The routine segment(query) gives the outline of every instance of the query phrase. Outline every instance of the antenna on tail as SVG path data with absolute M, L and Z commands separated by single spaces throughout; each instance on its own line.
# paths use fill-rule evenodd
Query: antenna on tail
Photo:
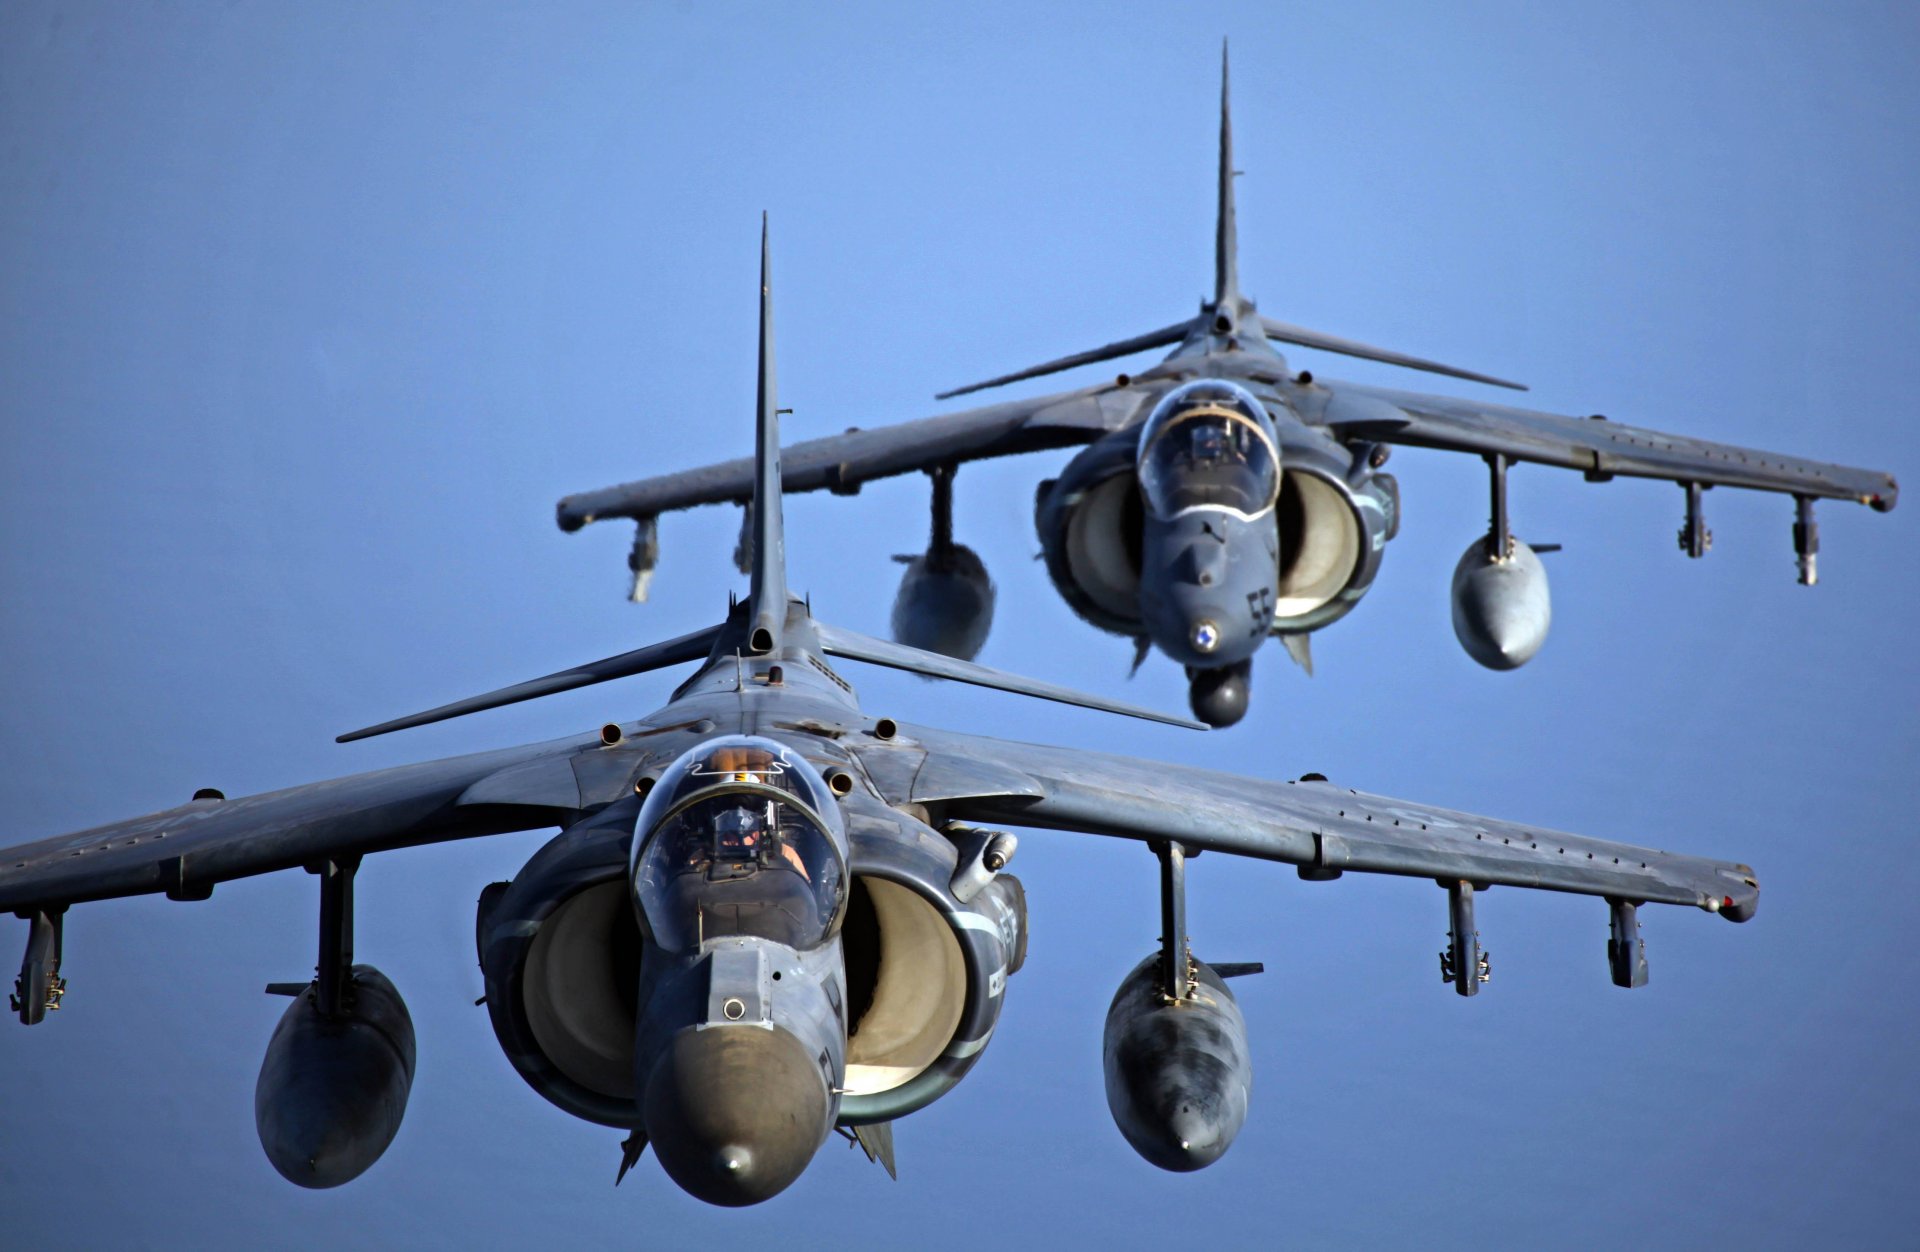
M 757 656 L 780 652 L 790 602 L 785 563 L 779 429 L 772 327 L 768 223 L 763 212 L 761 264 L 758 393 L 754 471 L 751 578 L 746 621 L 748 651 Z M 739 647 L 729 613 L 729 622 L 656 644 L 341 735 L 339 742 L 353 741 L 696 660 L 723 661 Z M 807 637 L 795 641 L 800 648 L 922 674 L 1200 730 L 1201 723 L 884 641 L 815 621 Z
M 1217 312 L 1229 317 L 1235 315 L 1239 292 L 1237 274 L 1237 232 L 1233 180 L 1236 172 L 1233 168 L 1227 42 L 1223 37 L 1222 55 L 1221 116 L 1219 142 L 1219 169 L 1218 212 L 1216 228 L 1216 282 L 1214 302 Z
M 770 290 L 770 252 L 767 216 L 763 211 L 760 290 L 760 317 L 754 498 L 752 502 L 753 528 L 753 553 L 749 599 L 748 649 L 757 655 L 779 651 L 789 598 L 786 581 L 779 432 Z
M 945 399 L 1168 345 L 1187 344 L 1175 355 L 1199 358 L 1212 349 L 1212 336 L 1236 336 L 1257 326 L 1266 339 L 1524 391 L 1522 384 L 1259 316 L 1243 298 L 1238 284 L 1237 227 L 1227 42 L 1223 38 L 1222 53 L 1214 298 L 1202 306 L 1198 316 L 1166 327 L 970 385 L 940 392 L 935 399 Z

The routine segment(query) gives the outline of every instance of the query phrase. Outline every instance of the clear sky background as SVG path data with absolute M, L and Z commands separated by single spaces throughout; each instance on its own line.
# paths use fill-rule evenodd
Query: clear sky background
M 1920 476 L 1914 425 L 1920 18 L 1909 5 L 1330 5 L 1048 7 L 149 5 L 13 3 L 0 10 L 0 737 L 8 843 L 171 806 L 205 785 L 240 793 L 578 731 L 655 709 L 676 679 L 658 675 L 344 748 L 339 731 L 707 625 L 725 606 L 737 514 L 720 508 L 666 519 L 654 602 L 624 602 L 625 525 L 563 535 L 551 523 L 558 496 L 750 449 L 758 214 L 772 212 L 781 394 L 793 438 L 941 412 L 934 391 L 1167 324 L 1210 287 L 1218 40 L 1233 38 L 1243 284 L 1268 315 L 1532 383 L 1528 404 Z M 1521 467 L 1511 487 L 1516 532 L 1552 542 L 1553 637 L 1525 671 L 1491 675 L 1461 653 L 1448 626 L 1447 576 L 1487 519 L 1477 460 L 1400 451 L 1405 523 L 1365 604 L 1317 638 L 1314 680 L 1268 649 L 1242 726 L 1203 736 L 858 668 L 869 712 L 1282 778 L 1313 769 L 1363 789 L 1754 864 L 1765 890 L 1751 926 L 1674 908 L 1644 911 L 1653 982 L 1630 994 L 1608 984 L 1598 901 L 1498 889 L 1479 908 L 1495 980 L 1471 1002 L 1439 983 L 1445 897 L 1417 879 L 1303 884 L 1285 867 L 1205 857 L 1191 871 L 1192 930 L 1203 958 L 1268 962 L 1239 985 L 1256 1060 L 1253 1111 L 1235 1149 L 1202 1175 L 1168 1176 L 1135 1158 L 1105 1111 L 1098 1047 L 1108 997 L 1158 935 L 1153 857 L 1131 844 L 1032 833 L 1015 863 L 1032 900 L 1033 950 L 985 1059 L 957 1091 L 898 1126 L 899 1183 L 834 1139 L 789 1193 L 745 1213 L 704 1208 L 646 1162 L 615 1191 L 619 1134 L 558 1113 L 512 1073 L 474 999 L 473 900 L 549 837 L 541 833 L 389 854 L 360 872 L 358 954 L 390 974 L 413 1009 L 420 1062 L 406 1123 L 384 1160 L 345 1190 L 309 1194 L 275 1176 L 254 1138 L 253 1080 L 282 1002 L 259 989 L 311 969 L 317 888 L 297 872 L 225 885 L 201 905 L 142 899 L 79 907 L 67 921 L 67 1006 L 35 1030 L 0 1023 L 0 1213 L 16 1247 L 449 1245 L 1124 1246 L 1801 1246 L 1906 1242 L 1919 1215 L 1920 1018 L 1915 517 L 1825 504 L 1820 587 L 1794 585 L 1788 499 L 1722 490 L 1707 497 L 1714 552 L 1684 560 L 1675 487 Z M 1001 588 L 986 663 L 1180 709 L 1185 683 L 1157 656 L 1128 685 L 1129 646 L 1075 620 L 1032 559 L 1031 492 L 1064 452 L 965 469 L 957 522 Z M 883 632 L 902 552 L 924 537 L 927 487 L 918 477 L 787 503 L 792 580 L 830 621 Z M 1316 374 L 1500 399 L 1476 387 L 1298 351 Z M 27 927 L 0 921 L 8 978 Z

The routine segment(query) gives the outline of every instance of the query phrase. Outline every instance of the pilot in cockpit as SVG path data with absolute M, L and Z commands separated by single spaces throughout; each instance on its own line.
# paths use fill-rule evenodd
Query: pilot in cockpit
M 737 803 L 721 809 L 713 817 L 712 859 L 736 864 L 742 867 L 765 865 L 771 867 L 774 854 L 806 881 L 812 879 L 799 852 L 779 834 L 774 800 L 742 795 Z M 703 856 L 706 850 L 696 843 L 694 855 Z M 697 868 L 704 866 L 704 860 L 691 866 Z
M 1211 422 L 1196 422 L 1192 431 L 1191 457 L 1197 462 L 1217 462 L 1225 459 L 1230 447 L 1226 431 L 1222 425 Z
M 1149 510 L 1166 520 L 1196 508 L 1225 508 L 1250 518 L 1274 508 L 1280 488 L 1280 459 L 1269 419 L 1257 400 L 1238 386 L 1221 380 L 1203 379 L 1185 384 L 1164 396 L 1142 428 L 1138 467 L 1141 488 Z
M 799 948 L 816 946 L 832 934 L 846 903 L 845 833 L 835 797 L 815 770 L 776 741 L 731 736 L 695 747 L 669 767 L 650 790 L 636 822 L 636 840 L 629 871 L 645 927 L 653 941 L 671 950 L 691 951 L 707 940 L 726 935 L 755 935 Z

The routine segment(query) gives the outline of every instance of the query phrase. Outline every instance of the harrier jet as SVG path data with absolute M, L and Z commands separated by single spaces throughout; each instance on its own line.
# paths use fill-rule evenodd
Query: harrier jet
M 1712 544 L 1702 511 L 1702 491 L 1723 485 L 1786 493 L 1796 504 L 1792 535 L 1802 584 L 1816 581 L 1815 500 L 1828 497 L 1892 509 L 1898 488 L 1890 475 L 1674 436 L 1597 418 L 1571 418 L 1489 403 L 1338 382 L 1291 368 L 1274 344 L 1292 344 L 1514 389 L 1514 383 L 1266 318 L 1239 288 L 1231 125 L 1223 60 L 1214 292 L 1192 319 L 943 394 L 940 399 L 1176 344 L 1162 363 L 1091 387 L 802 442 L 784 450 L 786 490 L 855 494 L 866 481 L 919 470 L 932 478 L 932 542 L 907 562 L 891 619 L 896 640 L 971 660 L 991 628 L 994 587 L 978 554 L 952 537 L 952 476 L 968 460 L 1084 445 L 1059 474 L 1038 484 L 1034 519 L 1047 571 L 1059 593 L 1084 621 L 1134 641 L 1136 669 L 1152 647 L 1186 668 L 1194 714 L 1215 727 L 1233 724 L 1246 713 L 1252 656 L 1273 635 L 1311 673 L 1310 635 L 1349 613 L 1367 592 L 1401 523 L 1397 482 L 1383 469 L 1396 443 L 1470 453 L 1487 460 L 1491 486 L 1490 530 L 1467 546 L 1452 575 L 1452 618 L 1460 643 L 1477 662 L 1499 671 L 1524 665 L 1544 643 L 1551 617 L 1547 578 L 1536 552 L 1509 530 L 1505 479 L 1510 465 L 1527 461 L 1577 470 L 1596 483 L 1620 475 L 1672 480 L 1685 492 L 1680 548 L 1697 558 Z M 567 497 L 557 507 L 563 531 L 608 518 L 634 519 L 633 598 L 643 599 L 658 559 L 657 516 L 704 503 L 746 502 L 753 486 L 750 462 L 735 460 Z
M 1202 850 L 1292 864 L 1311 883 L 1367 871 L 1440 884 L 1450 923 L 1440 974 L 1460 995 L 1474 995 L 1491 975 L 1473 915 L 1477 893 L 1494 884 L 1568 892 L 1604 900 L 1612 925 L 1606 953 L 1615 985 L 1638 987 L 1648 978 L 1638 906 L 1680 904 L 1742 922 L 1754 915 L 1759 887 L 1748 866 L 1614 843 L 1362 793 L 1315 776 L 1273 781 L 941 730 L 868 714 L 834 663 L 849 659 L 1167 722 L 1155 713 L 848 631 L 825 622 L 787 588 L 765 230 L 750 593 L 711 628 L 342 736 L 353 740 L 674 665 L 695 667 L 658 712 L 576 737 L 402 767 L 233 800 L 207 788 L 178 808 L 0 851 L 0 907 L 30 922 L 13 1005 L 23 1023 L 40 1023 L 69 990 L 60 959 L 67 913 L 88 901 L 146 893 L 204 901 L 225 881 L 302 866 L 319 878 L 318 959 L 312 979 L 268 985 L 291 1000 L 267 1044 L 255 1094 L 258 1135 L 275 1169 L 303 1187 L 339 1186 L 371 1167 L 399 1130 L 414 1076 L 415 1034 L 400 991 L 372 965 L 354 960 L 352 886 L 361 859 L 390 849 L 551 826 L 560 830 L 511 881 L 489 885 L 477 901 L 476 936 L 492 1027 L 514 1070 L 558 1109 L 621 1134 L 617 1182 L 651 1149 L 674 1184 L 714 1205 L 756 1204 L 792 1185 L 830 1134 L 841 1133 L 894 1171 L 894 1123 L 951 1092 L 982 1057 L 1028 945 L 1025 888 L 1009 872 L 1018 826 L 1117 837 L 1151 846 L 1159 860 L 1162 942 L 1121 981 L 1105 1021 L 1108 1102 L 1121 1133 L 1146 1160 L 1171 1171 L 1203 1168 L 1228 1150 L 1248 1111 L 1253 1052 L 1228 978 L 1258 972 L 1258 964 L 1201 961 L 1186 936 L 1184 861 Z

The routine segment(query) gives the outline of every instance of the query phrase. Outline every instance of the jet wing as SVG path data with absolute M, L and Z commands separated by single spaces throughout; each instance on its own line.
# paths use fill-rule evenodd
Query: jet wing
M 947 464 L 1087 443 L 1133 420 L 1158 390 L 1110 384 L 947 414 L 869 430 L 857 429 L 788 446 L 781 453 L 782 484 L 786 492 L 829 491 L 851 495 L 864 482 Z M 642 519 L 703 504 L 726 502 L 745 503 L 752 495 L 754 475 L 751 457 L 738 459 L 566 497 L 558 503 L 557 520 L 562 530 L 573 531 L 592 521 L 618 517 Z
M 1758 884 L 1749 866 L 1617 843 L 1364 793 L 1321 780 L 1277 782 L 1090 752 L 1010 742 L 902 725 L 892 741 L 858 746 L 859 760 L 890 802 L 939 804 L 950 817 L 1146 840 L 1174 839 L 1187 846 L 1294 864 L 1306 871 L 1359 871 L 1544 889 L 1634 901 L 1696 906 L 1745 921 L 1757 906 Z
M 1301 390 L 1297 399 L 1304 414 L 1338 429 L 1343 436 L 1479 454 L 1504 454 L 1508 459 L 1574 468 L 1596 478 L 1619 475 L 1774 491 L 1804 496 L 1852 500 L 1885 512 L 1896 505 L 1898 488 L 1893 475 L 1661 433 L 1600 418 L 1576 418 L 1487 403 L 1327 380 Z
M 218 882 L 371 851 L 554 825 L 584 806 L 573 758 L 602 746 L 597 736 L 586 736 L 399 767 L 242 798 L 203 798 L 165 811 L 0 850 L 0 911 L 18 911 L 90 900 L 163 891 L 176 898 L 202 898 Z

